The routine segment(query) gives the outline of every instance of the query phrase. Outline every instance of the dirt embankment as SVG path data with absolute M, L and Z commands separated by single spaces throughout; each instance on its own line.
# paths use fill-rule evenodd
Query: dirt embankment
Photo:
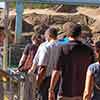
M 55 25 L 61 27 L 62 25 L 63 24 L 68 21 L 72 21 L 78 23 L 79 23 L 88 27 L 89 30 L 92 30 L 93 34 L 96 39 L 94 40 L 97 40 L 96 36 L 97 36 L 99 40 L 100 38 L 100 27 L 99 29 L 100 23 L 100 8 L 79 7 L 77 7 L 76 12 L 72 13 L 63 12 L 63 13 L 56 12 L 52 10 L 48 9 L 25 9 L 23 15 L 23 27 L 22 31 L 25 32 L 33 32 L 34 30 L 33 31 L 34 26 L 38 25 L 39 24 L 44 23 L 50 25 Z M 10 10 L 9 17 L 9 29 L 13 31 L 15 31 L 15 22 L 16 12 L 17 11 L 13 10 L 11 12 Z M 85 29 L 86 31 L 86 28 Z

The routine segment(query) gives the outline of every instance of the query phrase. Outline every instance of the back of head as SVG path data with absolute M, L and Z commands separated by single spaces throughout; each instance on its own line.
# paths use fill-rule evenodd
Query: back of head
M 44 35 L 45 31 L 48 29 L 48 25 L 44 24 L 39 24 L 41 25 L 37 25 L 34 27 L 34 31 L 35 33 Z
M 41 35 L 39 34 L 33 34 L 31 38 L 32 42 L 33 42 L 33 41 L 37 43 L 35 44 L 39 44 L 43 42 L 42 39 Z
M 100 48 L 100 41 L 98 41 L 95 43 L 97 48 Z
M 63 29 L 65 33 L 69 36 L 74 37 L 78 37 L 81 33 L 81 26 L 82 25 L 71 22 L 67 22 L 63 25 Z
M 58 31 L 55 27 L 51 27 L 46 30 L 46 34 L 50 35 L 49 36 L 49 37 L 54 38 L 56 38 L 58 33 Z
M 97 41 L 95 44 L 96 49 L 100 52 L 100 41 Z
M 96 57 L 99 61 L 100 63 L 100 41 L 97 41 L 95 44 L 96 50 L 95 54 L 96 52 Z

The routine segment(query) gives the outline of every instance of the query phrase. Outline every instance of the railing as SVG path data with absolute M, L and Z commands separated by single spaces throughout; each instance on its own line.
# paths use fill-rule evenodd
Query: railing
M 32 75 L 25 75 L 25 73 L 23 74 L 13 75 L 13 73 L 12 69 L 10 69 L 6 72 L 2 70 L 0 70 L 1 73 L 0 74 L 0 76 L 2 76 L 0 79 L 1 79 L 0 84 L 0 100 L 42 100 L 37 93 L 36 83 L 35 78 L 35 76 L 31 74 Z
M 20 73 L 16 75 L 14 75 L 14 67 L 16 67 L 11 64 L 15 63 L 13 64 L 17 65 L 19 61 L 25 46 L 23 45 L 19 45 L 13 46 L 15 45 L 10 45 L 7 51 L 8 51 L 8 64 L 9 66 L 6 71 L 5 71 L 1 69 L 0 70 L 0 100 L 42 100 L 41 96 L 39 95 L 37 91 L 36 86 L 35 76 L 31 74 L 31 75 L 26 74 L 24 73 Z M 15 62 L 11 61 L 13 60 L 17 61 Z

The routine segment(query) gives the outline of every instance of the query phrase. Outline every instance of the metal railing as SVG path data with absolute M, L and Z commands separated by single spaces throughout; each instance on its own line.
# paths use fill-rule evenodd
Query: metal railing
M 22 53 L 24 49 L 25 46 L 23 45 L 15 45 L 17 46 L 13 45 L 10 45 L 8 49 L 8 66 L 11 67 L 17 67 L 18 64 L 22 55 Z
M 6 72 L 2 70 L 1 69 L 0 72 L 2 71 L 2 76 L 1 73 L 0 74 L 2 77 L 0 79 L 1 80 L 0 83 L 0 100 L 42 100 L 41 96 L 40 98 L 39 95 L 37 93 L 36 83 L 35 78 L 35 76 L 31 74 L 29 75 L 25 75 L 25 72 L 23 75 L 22 73 L 17 75 L 13 75 L 13 72 L 11 68 L 10 70 Z
M 8 66 L 9 66 L 6 71 L 5 71 L 1 69 L 0 70 L 0 100 L 42 100 L 42 99 L 38 92 L 36 87 L 37 87 L 36 85 L 35 76 L 31 74 L 31 75 L 26 74 L 24 73 L 20 73 L 16 75 L 14 73 L 15 68 L 13 67 L 16 67 L 11 64 L 13 63 L 17 65 L 19 61 L 25 46 L 23 45 L 10 45 L 8 49 L 7 48 L 8 56 Z M 14 60 L 17 62 L 12 62 L 12 60 Z M 19 57 L 19 58 L 16 57 L 20 56 Z M 19 50 L 19 54 L 18 52 Z

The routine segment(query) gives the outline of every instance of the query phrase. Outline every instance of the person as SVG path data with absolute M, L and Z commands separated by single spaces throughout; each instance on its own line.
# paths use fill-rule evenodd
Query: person
M 16 73 L 23 72 L 28 72 L 28 71 L 32 65 L 32 62 L 37 50 L 39 46 L 42 42 L 42 39 L 40 35 L 38 34 L 33 34 L 31 39 L 32 43 L 27 44 L 24 50 L 21 58 L 19 63 L 18 70 L 17 68 Z M 30 60 L 29 64 L 28 61 L 28 60 Z M 30 56 L 31 56 L 31 57 L 30 58 Z M 32 59 L 31 60 L 31 58 L 32 58 Z
M 21 59 L 20 59 L 18 68 L 14 71 L 10 69 L 7 71 L 10 73 L 12 74 L 10 75 L 17 76 L 15 77 L 19 79 L 20 77 L 21 79 L 24 78 L 24 86 L 23 84 L 24 88 L 24 92 L 23 90 L 22 87 L 23 89 L 22 85 L 21 88 L 23 92 L 23 99 L 25 100 L 29 100 L 27 99 L 32 100 L 33 100 L 34 97 L 35 99 L 35 92 L 34 94 L 35 88 L 34 89 L 35 84 L 34 80 L 35 81 L 34 75 L 30 74 L 32 75 L 29 75 L 27 74 L 29 69 L 33 66 L 32 65 L 33 59 L 39 46 L 42 42 L 42 39 L 40 35 L 38 34 L 33 34 L 31 38 L 32 43 L 28 43 L 25 48 L 22 55 Z
M 56 67 L 55 65 L 52 74 L 50 85 L 50 87 L 48 91 L 49 97 L 48 95 L 48 100 L 56 100 L 55 98 L 55 94 L 54 90 L 57 82 L 60 76 L 61 78 L 60 83 L 58 96 L 57 100 L 82 100 L 83 91 L 85 78 L 87 67 L 89 64 L 93 63 L 95 59 L 93 50 L 88 46 L 87 46 L 80 41 L 79 42 L 79 38 L 81 33 L 81 26 L 78 24 L 72 23 L 71 26 L 71 28 L 67 30 L 68 34 L 68 38 L 70 39 L 68 43 L 62 46 L 61 47 L 59 57 L 57 63 Z
M 2 26 L 0 26 L 0 69 L 4 68 L 3 67 L 3 42 L 5 38 L 4 29 L 4 27 Z M 0 99 L 3 100 L 4 94 L 3 82 L 1 80 L 0 82 Z M 2 71 L 1 69 L 0 71 Z M 0 77 L 1 77 L 1 76 L 0 75 Z
M 91 47 L 93 47 L 94 43 L 94 41 L 92 39 L 93 35 L 92 37 L 92 33 L 86 31 L 82 31 L 82 33 L 80 37 L 80 39 L 82 42 L 83 43 Z
M 87 70 L 86 80 L 85 83 L 85 87 L 84 91 L 83 100 L 100 100 L 100 41 L 97 41 L 95 44 L 95 51 L 97 59 L 97 62 L 94 63 L 90 65 L 89 66 Z
M 0 68 L 4 67 L 3 66 L 3 43 L 5 36 L 4 31 L 4 27 L 0 27 Z
M 52 71 L 54 65 L 56 65 L 56 62 L 58 57 L 59 47 L 57 41 L 58 41 L 57 38 L 57 29 L 53 27 L 51 27 L 47 29 L 45 33 L 45 36 L 47 41 L 43 43 L 40 45 L 36 54 L 33 61 L 33 65 L 31 69 L 30 68 L 29 73 L 32 72 L 33 69 L 33 72 L 38 65 L 38 73 L 37 77 L 39 74 L 41 78 L 39 79 L 41 80 L 43 76 L 43 74 L 40 74 L 41 71 L 45 69 L 46 71 L 44 72 L 46 72 L 42 82 L 39 87 L 39 90 L 43 100 L 48 100 L 48 90 L 50 82 L 51 75 Z
M 49 27 L 47 24 L 43 23 L 40 24 L 35 26 L 34 27 L 34 32 L 40 35 L 41 35 L 43 42 L 45 42 L 45 35 L 44 37 L 45 32 Z
M 68 38 L 68 34 L 71 30 L 73 22 L 67 22 L 63 24 L 63 33 L 57 36 L 58 40 L 58 42 L 62 45 L 63 45 L 69 42 L 70 39 Z

